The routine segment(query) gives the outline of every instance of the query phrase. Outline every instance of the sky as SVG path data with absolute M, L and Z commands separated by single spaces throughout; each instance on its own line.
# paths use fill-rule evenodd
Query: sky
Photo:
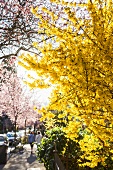
M 30 93 L 28 92 L 32 93 L 33 99 L 35 99 L 43 106 L 47 105 L 49 102 L 49 97 L 52 90 L 51 88 L 45 89 L 33 89 L 31 90 L 28 86 L 23 83 L 23 80 L 27 80 L 27 77 L 28 71 L 27 71 L 23 68 L 20 66 L 18 66 L 17 69 L 17 73 L 20 78 L 22 78 L 22 82 L 21 82 L 23 87 L 26 88 L 26 92 Z

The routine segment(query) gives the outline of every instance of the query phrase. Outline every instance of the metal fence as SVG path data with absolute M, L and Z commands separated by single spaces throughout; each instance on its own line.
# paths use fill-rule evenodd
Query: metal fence
M 57 150 L 54 150 L 54 156 L 55 166 L 55 170 L 66 170 L 62 162 L 57 153 Z

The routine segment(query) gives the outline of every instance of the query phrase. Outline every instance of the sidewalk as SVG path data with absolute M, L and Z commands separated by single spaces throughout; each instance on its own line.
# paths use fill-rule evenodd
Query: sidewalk
M 30 149 L 30 148 L 29 144 L 25 144 L 27 145 L 24 145 L 24 150 L 20 152 L 16 153 L 11 153 L 11 154 L 6 164 L 4 164 L 6 165 L 2 167 L 2 165 L 0 165 L 0 170 L 46 170 L 44 166 L 42 165 L 44 164 L 39 163 L 36 156 L 35 152 L 36 150 L 36 146 L 34 146 L 33 154 L 31 154 Z

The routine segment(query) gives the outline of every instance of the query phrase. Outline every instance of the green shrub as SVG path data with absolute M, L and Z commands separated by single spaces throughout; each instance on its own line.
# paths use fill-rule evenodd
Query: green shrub
M 56 127 L 52 129 L 47 131 L 46 134 L 48 136 L 47 138 L 43 138 L 40 145 L 38 145 L 37 152 L 38 159 L 43 163 L 46 168 L 46 170 L 54 170 L 54 155 L 53 151 L 55 150 L 55 143 L 57 148 L 58 154 L 62 160 L 64 166 L 67 166 L 66 162 L 67 163 L 65 158 L 68 157 L 68 166 L 70 170 L 71 170 L 75 167 L 76 168 L 78 168 L 78 165 L 77 160 L 80 154 L 81 154 L 80 151 L 79 145 L 75 142 L 66 138 L 65 135 L 59 127 Z M 65 147 L 65 152 L 63 155 L 63 151 Z
M 37 150 L 37 156 L 39 161 L 43 163 L 46 168 L 46 170 L 54 170 L 54 155 L 53 151 L 55 150 L 55 143 L 57 148 L 58 154 L 61 160 L 66 168 L 66 170 L 70 170 L 74 169 L 81 170 L 113 170 L 113 159 L 112 161 L 110 154 L 106 160 L 106 165 L 104 166 L 103 167 L 102 163 L 99 163 L 97 167 L 93 168 L 87 167 L 80 167 L 78 161 L 79 159 L 80 161 L 80 155 L 81 157 L 82 153 L 79 146 L 79 143 L 77 143 L 71 140 L 66 138 L 64 133 L 62 132 L 61 128 L 57 127 L 54 128 L 50 130 L 47 130 L 46 135 L 49 137 L 43 137 L 43 138 L 40 145 L 38 145 Z M 79 134 L 79 136 L 78 140 L 81 140 L 86 132 L 86 131 L 81 130 Z M 87 157 L 86 159 L 82 160 L 81 159 L 81 163 L 86 161 Z M 63 151 L 65 147 L 65 152 L 63 152 Z

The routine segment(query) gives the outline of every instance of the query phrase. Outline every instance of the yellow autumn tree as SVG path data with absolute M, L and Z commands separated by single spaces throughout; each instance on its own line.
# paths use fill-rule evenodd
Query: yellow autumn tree
M 99 161 L 105 163 L 107 156 L 113 153 L 112 143 L 113 141 L 113 71 L 113 0 L 89 0 L 76 3 L 71 3 L 61 0 L 53 0 L 50 2 L 58 5 L 63 10 L 58 12 L 54 9 L 50 10 L 44 7 L 40 9 L 38 8 L 32 9 L 32 13 L 39 19 L 38 25 L 39 29 L 38 33 L 39 35 L 43 34 L 47 36 L 42 38 L 43 42 L 40 46 L 38 42 L 34 42 L 34 46 L 39 50 L 41 55 L 33 56 L 29 54 L 22 54 L 19 58 L 19 64 L 25 67 L 26 69 L 34 71 L 37 75 L 34 79 L 30 74 L 29 77 L 32 81 L 27 83 L 32 87 L 37 88 L 44 88 L 49 87 L 54 84 L 54 88 L 49 105 L 43 110 L 43 119 L 50 118 L 54 118 L 54 113 L 51 113 L 50 110 L 56 110 L 60 113 L 57 118 L 63 118 L 67 117 L 68 121 L 65 128 L 63 130 L 69 139 L 76 140 L 80 128 L 84 124 L 88 133 L 84 137 L 79 143 L 84 154 L 82 157 L 87 157 L 88 162 L 83 164 L 92 167 L 96 167 Z M 43 18 L 47 13 L 47 19 Z M 48 41 L 45 40 L 48 36 Z M 101 155 L 98 151 L 101 150 Z M 43 12 L 39 13 L 41 9 Z

